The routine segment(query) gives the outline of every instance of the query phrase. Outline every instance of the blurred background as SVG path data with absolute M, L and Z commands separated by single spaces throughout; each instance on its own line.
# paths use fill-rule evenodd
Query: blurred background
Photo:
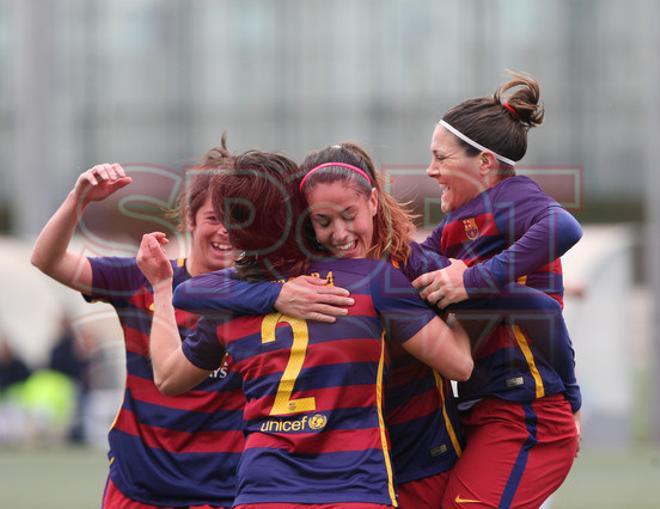
M 299 160 L 309 151 L 343 140 L 356 140 L 374 155 L 397 197 L 414 201 L 422 217 L 420 236 L 439 219 L 436 184 L 423 177 L 433 126 L 446 110 L 466 98 L 491 94 L 507 77 L 504 69 L 524 70 L 540 80 L 546 123 L 530 132 L 529 151 L 519 166 L 581 220 L 586 236 L 564 259 L 567 293 L 565 314 L 574 340 L 584 399 L 584 447 L 568 479 L 551 503 L 553 508 L 656 508 L 660 501 L 660 379 L 655 368 L 660 362 L 660 268 L 660 178 L 655 169 L 657 144 L 660 140 L 660 34 L 658 1 L 580 0 L 279 0 L 0 0 L 0 281 L 0 507 L 97 508 L 107 472 L 105 435 L 121 399 L 124 376 L 122 336 L 111 307 L 85 304 L 80 296 L 48 280 L 28 263 L 33 239 L 68 193 L 80 173 L 98 162 L 122 162 L 135 182 L 108 201 L 88 207 L 74 245 L 84 254 L 135 254 L 140 233 L 157 229 L 175 233 L 161 210 L 172 205 L 185 182 L 185 171 L 227 131 L 230 149 L 257 148 L 283 151 Z M 177 249 L 185 251 L 186 238 L 178 238 Z

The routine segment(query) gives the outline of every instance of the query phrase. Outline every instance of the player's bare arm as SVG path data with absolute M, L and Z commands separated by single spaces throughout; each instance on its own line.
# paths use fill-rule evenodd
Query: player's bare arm
M 44 273 L 61 283 L 85 294 L 91 294 L 92 278 L 91 267 L 87 258 L 70 250 L 69 246 L 76 227 L 85 208 L 93 201 L 101 201 L 132 182 L 131 177 L 127 176 L 120 164 L 99 164 L 82 173 L 64 201 L 39 234 L 32 251 L 31 263 Z
M 471 353 L 469 336 L 457 320 L 450 314 L 445 324 L 438 316 L 434 318 L 424 327 L 411 338 L 402 344 L 403 348 L 412 355 L 437 371 L 446 378 L 458 381 L 465 381 L 470 378 L 474 364 Z
M 150 337 L 150 350 L 155 384 L 161 392 L 167 395 L 174 395 L 183 393 L 200 383 L 209 376 L 210 372 L 199 368 L 190 363 L 183 353 L 172 301 L 172 287 L 173 269 L 162 247 L 168 243 L 165 233 L 156 232 L 143 235 L 137 257 L 137 265 L 154 289 L 154 312 Z

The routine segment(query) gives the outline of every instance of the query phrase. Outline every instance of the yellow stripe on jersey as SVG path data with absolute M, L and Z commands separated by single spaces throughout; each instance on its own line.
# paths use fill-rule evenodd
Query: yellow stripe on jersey
M 520 276 L 517 281 L 519 285 L 525 285 L 527 284 L 527 280 L 528 276 L 526 275 L 522 275 L 524 276 Z
M 181 257 L 176 259 L 176 263 L 177 267 L 184 267 L 185 265 L 185 258 L 183 257 Z
M 543 381 L 535 362 L 535 360 L 526 337 L 520 327 L 514 325 L 512 328 L 515 339 L 525 358 L 529 367 L 532 376 L 536 385 L 536 399 L 541 398 L 545 396 L 545 391 Z
M 434 369 L 433 371 L 436 387 L 440 396 L 442 407 L 443 419 L 452 444 L 455 450 L 456 454 L 460 457 L 462 453 L 462 448 L 447 412 L 443 379 Z
M 383 376 L 385 361 L 385 333 L 381 333 L 381 351 L 378 369 L 376 389 L 377 393 L 377 407 L 381 441 L 384 457 L 388 479 L 388 492 L 394 507 L 398 507 L 393 480 L 393 475 L 389 451 L 387 444 L 387 435 L 383 416 L 382 403 L 383 399 L 382 395 L 383 391 Z

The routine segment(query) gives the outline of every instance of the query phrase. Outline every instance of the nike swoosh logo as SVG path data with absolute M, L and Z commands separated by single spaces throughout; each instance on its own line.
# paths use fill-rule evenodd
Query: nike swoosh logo
M 455 498 L 455 503 L 459 504 L 466 503 L 479 503 L 482 501 L 478 500 L 466 499 L 463 498 L 459 495 L 458 494 Z

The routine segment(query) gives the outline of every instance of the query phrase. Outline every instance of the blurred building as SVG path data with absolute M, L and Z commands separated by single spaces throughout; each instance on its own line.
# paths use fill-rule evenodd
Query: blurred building
M 525 165 L 572 165 L 584 168 L 584 196 L 639 204 L 643 188 L 650 95 L 655 94 L 658 73 L 653 20 L 660 19 L 660 3 L 650 0 L 625 3 L 615 0 L 559 0 L 554 2 L 519 0 L 308 1 L 206 0 L 167 2 L 152 0 L 0 0 L 0 164 L 4 175 L 0 201 L 9 205 L 14 233 L 34 235 L 66 193 L 77 174 L 97 161 L 150 162 L 178 168 L 197 159 L 226 129 L 235 148 L 258 147 L 283 150 L 297 157 L 314 148 L 347 138 L 365 142 L 383 164 L 425 164 L 431 128 L 445 110 L 468 96 L 489 94 L 505 79 L 504 68 L 522 69 L 539 77 L 547 110 L 546 125 L 532 133 Z

